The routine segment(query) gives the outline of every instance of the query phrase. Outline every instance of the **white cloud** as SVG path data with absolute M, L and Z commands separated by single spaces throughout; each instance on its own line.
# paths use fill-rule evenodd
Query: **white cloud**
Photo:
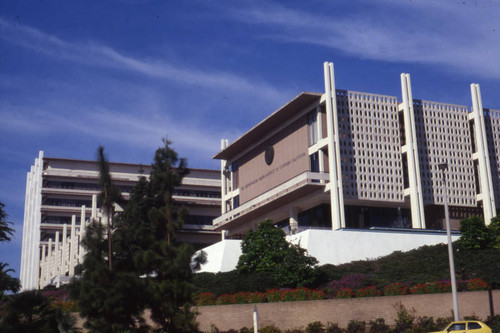
M 500 24 L 498 18 L 500 11 L 500 2 L 430 1 L 357 1 L 357 11 L 347 11 L 334 3 L 330 6 L 311 6 L 309 11 L 293 9 L 279 4 L 273 3 L 255 5 L 251 4 L 246 8 L 232 8 L 227 11 L 228 18 L 255 25 L 262 25 L 269 28 L 263 33 L 265 37 L 288 42 L 311 44 L 339 50 L 348 54 L 369 59 L 395 62 L 428 63 L 487 77 L 500 78 L 500 67 L 498 61 L 500 54 Z
M 77 62 L 83 64 L 132 72 L 154 78 L 164 79 L 183 84 L 201 87 L 212 90 L 223 90 L 254 95 L 260 98 L 275 102 L 284 100 L 291 95 L 288 92 L 264 82 L 245 78 L 236 74 L 220 71 L 208 71 L 165 62 L 152 59 L 138 59 L 121 53 L 107 46 L 93 42 L 83 43 L 66 41 L 28 26 L 17 24 L 0 18 L 0 37 L 7 42 L 32 50 L 53 58 Z

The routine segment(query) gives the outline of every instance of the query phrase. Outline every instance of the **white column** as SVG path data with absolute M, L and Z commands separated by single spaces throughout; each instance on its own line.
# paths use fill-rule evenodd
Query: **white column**
M 66 273 L 67 261 L 68 261 L 67 252 L 68 243 L 67 242 L 67 224 L 64 224 L 63 227 L 62 249 L 61 253 L 62 252 L 60 264 L 61 269 L 60 270 L 63 275 Z
M 324 62 L 325 91 L 325 95 L 327 123 L 328 152 L 329 166 L 329 173 L 330 181 L 329 186 L 330 190 L 332 229 L 335 230 L 345 227 L 344 208 L 341 165 L 339 137 L 338 133 L 339 131 L 337 115 L 337 106 L 334 73 L 333 63 Z
M 94 194 L 92 196 L 92 205 L 91 220 L 93 220 L 97 219 L 97 196 L 98 195 Z
M 221 213 L 223 214 L 227 212 L 226 203 L 228 191 L 228 180 L 226 175 L 227 171 L 227 161 L 225 160 L 221 160 Z M 227 147 L 228 143 L 228 139 L 222 139 L 221 142 L 221 150 L 223 150 Z
M 412 219 L 412 227 L 426 229 L 425 219 L 420 172 L 417 140 L 416 136 L 415 115 L 414 111 L 412 94 L 410 76 L 409 74 L 401 73 L 401 81 L 403 104 L 403 112 L 405 127 L 407 154 L 408 173 L 410 192 L 410 200 Z
M 474 127 L 476 140 L 478 167 L 480 186 L 480 190 L 479 199 L 482 200 L 485 225 L 489 225 L 492 218 L 496 216 L 496 208 L 493 189 L 491 168 L 489 156 L 487 138 L 486 133 L 483 107 L 479 84 L 471 84 L 471 92 L 473 107 L 473 111 Z
M 292 207 L 289 208 L 289 223 L 290 233 L 293 234 L 298 230 L 298 210 L 297 208 L 292 206 Z
M 85 235 L 86 223 L 86 217 L 85 212 L 86 208 L 83 204 L 81 208 L 80 226 L 78 242 L 78 252 L 79 254 L 78 263 L 82 263 L 84 258 L 84 252 L 85 250 L 82 244 L 82 241 Z
M 76 216 L 74 215 L 72 216 L 71 225 L 70 247 L 69 264 L 69 275 L 72 276 L 74 275 L 74 271 L 75 263 L 77 257 L 76 250 L 76 241 L 75 243 L 76 235 Z
M 60 236 L 59 231 L 56 231 L 55 239 L 55 243 L 54 262 L 54 270 L 52 276 L 56 276 L 60 275 L 61 267 L 60 268 L 61 258 L 61 249 L 60 245 L 59 236 Z

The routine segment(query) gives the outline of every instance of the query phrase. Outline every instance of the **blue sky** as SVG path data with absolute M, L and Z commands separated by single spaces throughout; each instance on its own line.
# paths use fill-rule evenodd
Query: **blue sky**
M 484 107 L 500 108 L 500 0 L 466 0 L 252 1 L 50 1 L 0 1 L 0 191 L 0 201 L 4 203 L 17 232 L 14 242 L 0 245 L 0 261 L 6 262 L 19 273 L 26 174 L 41 149 L 46 156 L 93 160 L 98 143 L 104 145 L 111 161 L 149 163 L 165 135 L 174 141 L 174 147 L 192 167 L 217 168 L 219 163 L 210 159 L 219 149 L 221 137 L 233 140 L 300 92 L 323 90 L 323 61 L 335 62 L 337 88 L 385 94 L 401 98 L 399 73 L 411 73 L 414 98 L 471 106 L 469 83 L 480 83 Z

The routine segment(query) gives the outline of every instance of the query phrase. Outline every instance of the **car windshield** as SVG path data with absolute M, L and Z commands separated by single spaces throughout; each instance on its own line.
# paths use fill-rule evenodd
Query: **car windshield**
M 452 324 L 449 328 L 448 331 L 456 331 L 465 330 L 466 328 L 466 327 L 465 323 L 456 323 Z

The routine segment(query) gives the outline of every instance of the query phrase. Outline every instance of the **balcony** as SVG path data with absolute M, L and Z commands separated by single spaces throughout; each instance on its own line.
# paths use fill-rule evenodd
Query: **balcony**
M 242 225 L 246 222 L 265 214 L 288 203 L 304 197 L 314 192 L 319 191 L 324 192 L 329 179 L 329 173 L 304 172 L 276 187 L 242 204 L 238 207 L 222 215 L 214 220 L 214 225 L 217 230 L 222 230 L 230 227 Z

